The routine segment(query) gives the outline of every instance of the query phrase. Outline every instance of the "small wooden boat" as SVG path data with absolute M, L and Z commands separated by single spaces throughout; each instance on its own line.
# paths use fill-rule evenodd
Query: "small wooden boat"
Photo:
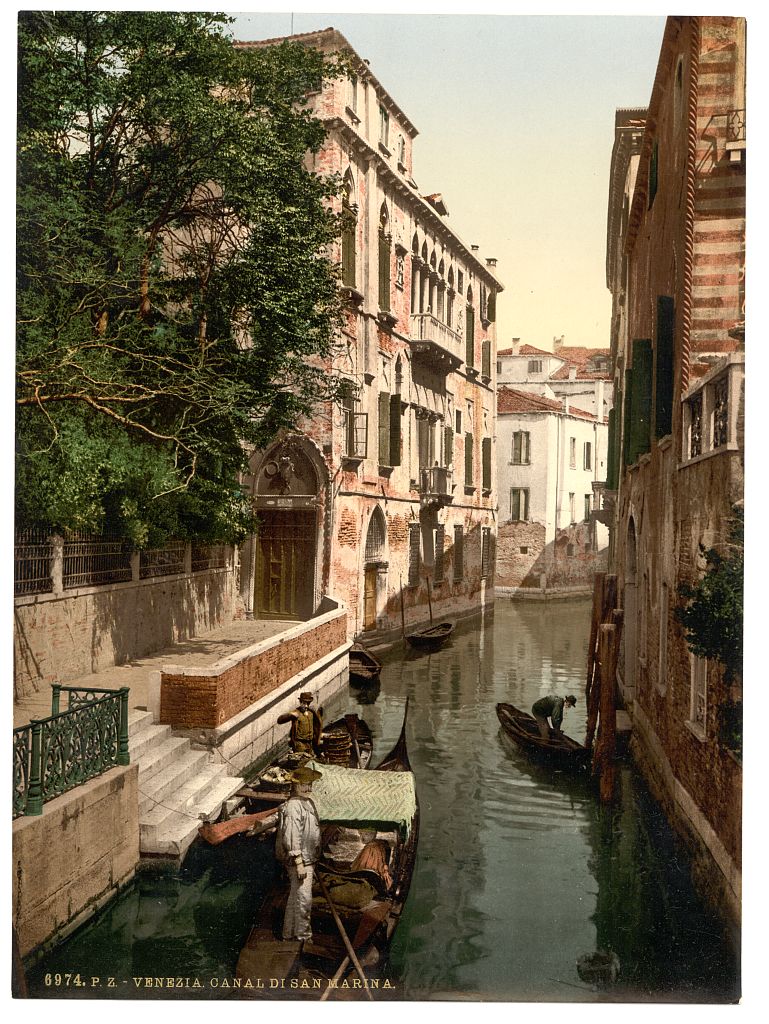
M 586 767 L 590 754 L 589 749 L 563 733 L 559 734 L 551 729 L 549 739 L 545 740 L 541 737 L 537 721 L 529 714 L 508 703 L 497 703 L 496 708 L 498 718 L 504 730 L 516 743 L 530 754 L 561 768 L 569 770 L 580 770 Z
M 450 622 L 445 622 L 420 629 L 406 635 L 406 640 L 414 649 L 429 650 L 437 650 L 449 639 L 454 629 L 454 624 Z
M 418 840 L 419 810 L 413 774 L 406 749 L 406 715 L 397 744 L 376 768 L 365 772 L 313 763 L 325 775 L 314 785 L 312 794 L 321 820 L 323 851 L 315 872 L 310 941 L 284 940 L 281 936 L 288 886 L 283 879 L 276 880 L 268 892 L 238 960 L 236 975 L 239 979 L 271 978 L 271 988 L 247 992 L 257 998 L 286 998 L 287 989 L 293 997 L 321 1000 L 350 996 L 371 998 L 406 901 L 413 874 Z
M 307 760 L 307 756 L 289 753 L 269 765 L 251 785 L 240 791 L 249 808 L 260 807 L 257 811 L 240 815 L 227 821 L 203 824 L 199 829 L 200 836 L 211 845 L 217 845 L 232 836 L 246 832 L 256 836 L 275 827 L 278 806 L 288 797 L 290 789 L 289 775 L 291 770 Z M 368 724 L 356 714 L 347 714 L 322 730 L 322 752 L 318 758 L 319 762 L 363 769 L 369 766 L 373 752 L 373 737 Z
M 378 680 L 382 670 L 382 664 L 378 659 L 361 645 L 355 643 L 349 652 L 349 663 L 350 685 L 361 686 L 374 683 Z

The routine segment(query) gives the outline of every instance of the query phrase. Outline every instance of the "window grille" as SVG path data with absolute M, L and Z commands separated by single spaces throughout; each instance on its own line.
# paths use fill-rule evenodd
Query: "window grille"
M 52 548 L 48 530 L 30 528 L 16 533 L 14 549 L 14 596 L 51 592 L 53 588 L 52 571 Z
M 143 579 L 183 573 L 184 569 L 185 541 L 171 541 L 163 548 L 147 549 L 140 552 L 140 578 Z
M 385 548 L 386 536 L 386 526 L 382 511 L 377 507 L 372 514 L 369 524 L 366 537 L 365 554 L 365 562 L 377 562 L 382 560 Z
M 131 564 L 131 545 L 123 538 L 108 535 L 94 536 L 73 531 L 65 536 L 63 554 L 63 589 L 69 589 L 130 581 L 132 577 Z

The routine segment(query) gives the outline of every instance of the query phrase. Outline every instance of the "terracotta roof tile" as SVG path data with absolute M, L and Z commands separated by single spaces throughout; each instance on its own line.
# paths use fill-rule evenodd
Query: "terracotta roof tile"
M 564 408 L 563 401 L 502 386 L 498 389 L 497 400 L 498 414 L 530 413 L 545 412 L 562 412 Z M 569 406 L 569 415 L 592 420 L 596 419 L 594 414 L 585 410 Z

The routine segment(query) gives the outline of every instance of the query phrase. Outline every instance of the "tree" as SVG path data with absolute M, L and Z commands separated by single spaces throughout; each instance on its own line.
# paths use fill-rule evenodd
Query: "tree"
M 17 515 L 19 523 L 63 529 L 114 530 L 141 546 L 171 536 L 239 540 L 251 524 L 251 508 L 238 482 L 249 453 L 336 392 L 327 368 L 341 315 L 337 268 L 327 258 L 328 247 L 340 232 L 331 201 L 341 191 L 338 179 L 312 172 L 307 155 L 317 153 L 324 139 L 324 126 L 307 110 L 306 97 L 322 78 L 341 74 L 342 63 L 298 44 L 238 50 L 227 36 L 225 16 L 194 13 L 122 12 L 33 12 L 20 15 L 18 140 Z

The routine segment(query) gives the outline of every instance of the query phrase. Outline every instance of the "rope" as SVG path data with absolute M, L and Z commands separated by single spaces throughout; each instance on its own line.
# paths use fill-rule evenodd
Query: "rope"
M 687 158 L 684 237 L 683 272 L 682 332 L 681 339 L 681 394 L 685 392 L 689 385 L 691 353 L 691 335 L 693 302 L 695 191 L 696 179 L 697 125 L 699 62 L 701 33 L 700 28 L 700 18 L 692 17 L 692 38 L 690 48 L 691 63 L 687 115 Z

